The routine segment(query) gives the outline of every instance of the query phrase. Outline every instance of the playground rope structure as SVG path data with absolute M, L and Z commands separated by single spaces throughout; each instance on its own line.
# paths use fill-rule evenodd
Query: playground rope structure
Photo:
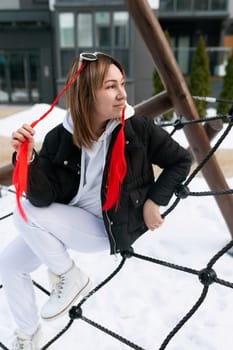
M 201 295 L 192 307 L 169 333 L 164 340 L 158 350 L 164 350 L 175 335 L 193 315 L 198 309 L 205 299 L 208 293 L 210 285 L 214 283 L 233 289 L 233 283 L 219 278 L 213 268 L 214 264 L 227 252 L 233 247 L 233 239 L 227 244 L 211 258 L 205 267 L 199 270 L 179 265 L 147 256 L 142 255 L 135 253 L 132 247 L 128 250 L 120 253 L 121 257 L 121 261 L 112 273 L 108 276 L 88 293 L 77 305 L 71 307 L 69 311 L 69 321 L 65 327 L 53 338 L 40 349 L 43 350 L 47 349 L 69 329 L 75 320 L 81 320 L 112 337 L 131 348 L 138 350 L 145 350 L 145 349 L 113 331 L 98 323 L 88 318 L 84 315 L 82 307 L 84 303 L 102 288 L 111 280 L 113 279 L 126 263 L 127 259 L 133 257 L 145 261 L 198 276 L 199 281 L 203 286 Z M 199 123 L 208 122 L 217 119 L 222 119 L 227 120 L 228 124 L 225 130 L 210 151 L 191 173 L 184 183 L 177 187 L 175 194 L 176 197 L 174 201 L 162 215 L 164 217 L 168 215 L 177 206 L 181 199 L 187 198 L 189 196 L 213 196 L 233 194 L 233 189 L 224 189 L 216 191 L 191 192 L 188 187 L 190 183 L 218 148 L 229 133 L 233 125 L 233 110 L 231 109 L 227 115 L 219 115 L 214 117 L 210 117 L 189 121 L 185 120 L 181 117 L 170 123 L 159 123 L 162 127 L 173 126 L 172 136 L 175 131 L 182 129 L 185 125 Z M 33 280 L 35 286 L 48 295 L 51 294 L 42 286 Z M 1 221 L 12 215 L 12 213 L 0 217 Z M 3 344 L 0 342 L 0 348 L 6 350 L 10 350 Z M 0 186 L 0 198 L 1 196 L 1 189 L 5 188 Z M 7 191 L 14 192 L 13 190 L 7 188 Z M 0 284 L 0 288 L 4 287 Z

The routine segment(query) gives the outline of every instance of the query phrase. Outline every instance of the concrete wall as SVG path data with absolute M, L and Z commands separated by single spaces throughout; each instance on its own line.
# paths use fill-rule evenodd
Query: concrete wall
M 132 76 L 134 83 L 134 99 L 135 105 L 149 98 L 153 95 L 153 71 L 155 66 L 150 54 L 142 38 L 140 33 L 138 31 L 134 26 L 133 31 L 133 69 Z

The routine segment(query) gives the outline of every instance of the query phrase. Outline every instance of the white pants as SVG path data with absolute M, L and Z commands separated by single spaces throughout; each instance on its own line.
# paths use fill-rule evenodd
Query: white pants
M 38 208 L 25 201 L 23 205 L 27 216 L 28 222 L 24 221 L 16 210 L 14 214 L 14 218 L 16 226 L 19 230 L 19 234 L 0 255 L 0 273 L 4 291 L 11 311 L 17 326 L 21 331 L 28 335 L 32 335 L 38 327 L 39 321 L 38 311 L 35 298 L 34 289 L 30 274 L 42 264 L 44 264 L 53 272 L 58 275 L 68 271 L 72 264 L 72 260 L 67 249 L 72 249 L 82 252 L 90 253 L 109 249 L 109 243 L 103 221 L 90 213 L 80 208 L 56 203 L 44 208 Z

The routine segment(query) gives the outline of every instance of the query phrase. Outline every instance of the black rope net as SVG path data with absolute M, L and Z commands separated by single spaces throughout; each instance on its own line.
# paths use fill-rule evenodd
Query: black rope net
M 114 338 L 119 342 L 127 346 L 132 349 L 141 350 L 146 350 L 141 346 L 100 324 L 88 318 L 84 315 L 83 308 L 85 302 L 95 294 L 116 276 L 126 263 L 127 259 L 132 258 L 166 267 L 175 270 L 191 274 L 197 276 L 202 286 L 202 290 L 197 300 L 165 338 L 158 350 L 162 350 L 166 349 L 171 340 L 177 333 L 194 314 L 196 312 L 207 297 L 210 286 L 215 283 L 233 289 L 233 282 L 227 281 L 218 277 L 214 269 L 215 263 L 226 253 L 233 247 L 233 238 L 212 257 L 204 267 L 198 270 L 185 266 L 178 265 L 167 261 L 157 259 L 153 257 L 145 256 L 134 252 L 133 247 L 129 250 L 120 253 L 121 259 L 117 267 L 100 283 L 95 287 L 76 305 L 69 310 L 69 321 L 65 327 L 54 337 L 43 346 L 41 350 L 47 349 L 59 339 L 73 324 L 77 320 L 82 321 L 104 333 Z M 189 196 L 209 196 L 228 195 L 233 193 L 233 189 L 211 191 L 193 192 L 189 190 L 188 186 L 202 168 L 219 147 L 223 141 L 228 136 L 233 124 L 233 111 L 230 110 L 228 115 L 224 115 L 199 119 L 191 121 L 187 121 L 182 118 L 177 119 L 171 123 L 158 123 L 163 127 L 173 126 L 172 136 L 175 131 L 182 129 L 186 125 L 191 125 L 197 123 L 209 122 L 213 120 L 220 119 L 228 120 L 228 126 L 207 155 L 196 167 L 189 176 L 184 183 L 177 188 L 175 193 L 176 197 L 174 201 L 162 215 L 165 217 L 175 209 L 181 199 L 187 198 Z M 44 293 L 48 295 L 51 294 L 45 288 L 35 281 L 33 281 L 34 285 Z M 12 212 L 1 217 L 0 220 L 3 220 L 12 215 Z M 0 342 L 0 348 L 4 350 L 9 350 L 4 344 Z M 5 188 L 0 185 L 0 198 L 1 196 L 1 189 Z M 14 192 L 11 188 L 6 191 Z M 4 287 L 0 284 L 0 288 Z

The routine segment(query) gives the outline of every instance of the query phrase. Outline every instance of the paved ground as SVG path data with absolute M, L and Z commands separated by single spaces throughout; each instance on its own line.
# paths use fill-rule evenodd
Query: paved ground
M 18 106 L 18 105 L 13 106 L 9 105 L 0 105 L 0 118 L 3 118 L 18 112 L 24 110 L 28 108 L 30 108 L 30 106 L 26 106 L 22 105 Z

